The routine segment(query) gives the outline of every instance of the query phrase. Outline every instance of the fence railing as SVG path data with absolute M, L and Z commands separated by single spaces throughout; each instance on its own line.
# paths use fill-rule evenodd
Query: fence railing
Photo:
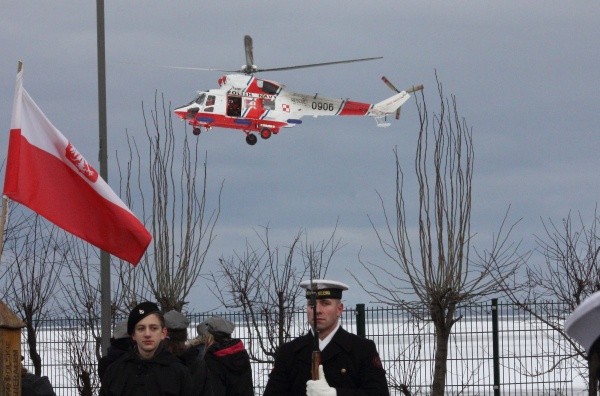
M 569 308 L 560 303 L 546 302 L 528 304 L 537 316 L 510 303 L 492 302 L 459 307 L 455 316 L 461 318 L 453 325 L 449 348 L 446 395 L 586 395 L 586 361 L 573 357 L 568 341 L 556 329 L 561 327 Z M 376 344 L 386 371 L 392 395 L 401 395 L 399 385 L 405 384 L 415 396 L 429 394 L 434 365 L 435 341 L 433 325 L 398 308 L 388 307 L 366 307 L 359 303 L 355 308 L 346 308 L 342 316 L 342 326 L 349 331 L 373 340 Z M 73 340 L 73 331 L 81 325 L 75 320 L 49 320 L 39 324 L 38 349 L 42 357 L 44 375 L 49 377 L 58 395 L 76 395 L 76 387 L 69 374 L 68 349 Z M 258 349 L 257 336 L 244 327 L 245 319 L 241 312 L 224 312 L 218 314 L 237 324 L 234 337 L 242 339 L 255 356 L 266 359 L 264 352 Z M 269 363 L 252 362 L 255 394 L 262 395 L 271 367 Z M 309 329 L 304 311 L 294 312 L 292 337 L 303 334 Z M 189 337 L 196 337 L 196 325 L 214 314 L 190 314 Z M 96 343 L 89 337 L 87 348 L 93 351 Z M 24 341 L 23 348 L 27 363 L 27 346 Z

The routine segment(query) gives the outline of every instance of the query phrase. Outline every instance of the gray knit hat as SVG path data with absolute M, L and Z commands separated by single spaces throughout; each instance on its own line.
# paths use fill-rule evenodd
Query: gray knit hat
M 163 315 L 164 316 L 167 329 L 174 330 L 182 330 L 187 329 L 190 323 L 189 319 L 181 313 L 175 310 L 172 310 Z
M 231 335 L 235 327 L 234 323 L 230 321 L 219 316 L 213 316 L 201 323 L 197 326 L 198 334 L 201 335 L 206 334 L 204 333 L 209 332 L 214 335 L 219 333 L 224 334 Z

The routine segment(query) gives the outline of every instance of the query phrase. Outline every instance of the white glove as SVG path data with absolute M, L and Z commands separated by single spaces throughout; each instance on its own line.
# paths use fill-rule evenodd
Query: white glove
M 323 367 L 322 365 L 319 365 L 319 380 L 311 380 L 307 381 L 306 392 L 307 396 L 336 396 L 337 394 L 336 389 L 329 386 L 325 378 Z

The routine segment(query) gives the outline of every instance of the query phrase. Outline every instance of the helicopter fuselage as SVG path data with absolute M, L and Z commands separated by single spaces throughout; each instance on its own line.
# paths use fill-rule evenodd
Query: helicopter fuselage
M 246 133 L 248 143 L 253 145 L 256 141 L 255 137 L 249 137 L 252 132 L 257 132 L 265 139 L 285 128 L 293 127 L 302 123 L 301 118 L 305 116 L 371 116 L 380 117 L 395 111 L 411 96 L 404 91 L 376 105 L 343 99 L 333 99 L 320 96 L 297 93 L 286 90 L 284 86 L 276 82 L 256 78 L 249 75 L 231 74 L 223 76 L 218 80 L 220 87 L 200 92 L 193 101 L 174 110 L 175 114 L 189 123 L 194 129 L 194 134 L 199 134 L 201 126 L 207 129 L 218 127 L 241 130 Z

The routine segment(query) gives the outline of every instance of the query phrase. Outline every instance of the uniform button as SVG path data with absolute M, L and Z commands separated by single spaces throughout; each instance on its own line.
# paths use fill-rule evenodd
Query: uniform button
M 347 370 L 344 368 L 341 369 L 341 374 L 346 374 Z

